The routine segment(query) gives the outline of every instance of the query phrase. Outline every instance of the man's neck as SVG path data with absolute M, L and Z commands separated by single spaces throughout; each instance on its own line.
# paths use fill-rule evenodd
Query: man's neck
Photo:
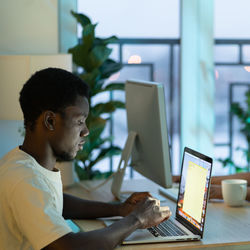
M 55 157 L 53 155 L 52 151 L 44 141 L 40 140 L 37 139 L 35 135 L 32 134 L 32 135 L 28 133 L 26 133 L 25 138 L 23 144 L 20 148 L 23 151 L 30 155 L 43 167 L 49 170 L 53 171 L 56 161 Z

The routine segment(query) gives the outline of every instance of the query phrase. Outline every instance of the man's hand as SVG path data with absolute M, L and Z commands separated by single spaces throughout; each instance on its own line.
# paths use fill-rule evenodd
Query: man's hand
M 155 226 L 166 220 L 171 216 L 171 212 L 168 206 L 161 207 L 160 205 L 160 201 L 156 199 L 149 197 L 147 197 L 137 205 L 137 208 L 131 213 L 133 214 L 137 217 L 140 222 L 140 228 L 146 228 L 150 227 Z
M 132 212 L 137 206 L 141 201 L 145 200 L 146 197 L 152 197 L 149 192 L 136 192 L 132 194 L 125 202 L 121 204 L 120 213 L 121 216 L 126 216 Z

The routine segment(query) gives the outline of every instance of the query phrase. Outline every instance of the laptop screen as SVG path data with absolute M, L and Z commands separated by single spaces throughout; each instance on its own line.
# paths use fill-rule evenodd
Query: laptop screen
M 176 217 L 186 221 L 188 225 L 197 230 L 202 234 L 204 229 L 205 216 L 206 212 L 207 203 L 209 187 L 212 167 L 212 159 L 188 148 L 185 148 L 182 163 L 182 171 L 180 185 L 179 193 L 177 202 L 177 206 Z

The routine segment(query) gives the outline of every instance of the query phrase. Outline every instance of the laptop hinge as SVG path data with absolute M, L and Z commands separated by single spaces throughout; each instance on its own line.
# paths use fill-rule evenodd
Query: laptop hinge
M 180 223 L 190 231 L 194 234 L 196 235 L 200 235 L 201 239 L 203 237 L 203 233 L 198 229 L 194 228 L 196 227 L 194 226 L 188 222 L 184 220 L 180 215 L 179 217 L 177 213 L 176 216 L 176 220 Z

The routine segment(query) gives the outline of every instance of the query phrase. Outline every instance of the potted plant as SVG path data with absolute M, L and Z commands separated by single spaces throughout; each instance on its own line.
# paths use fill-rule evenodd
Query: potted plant
M 243 167 L 238 165 L 230 158 L 229 157 L 225 159 L 219 159 L 219 160 L 223 165 L 224 167 L 229 166 L 233 167 L 234 168 L 236 173 L 239 172 L 243 172 L 250 171 L 250 90 L 248 90 L 245 95 L 246 97 L 245 103 L 246 102 L 245 108 L 240 105 L 240 103 L 232 103 L 231 107 L 231 111 L 240 121 L 242 125 L 241 131 L 245 138 L 247 142 L 247 148 L 237 147 L 236 151 L 237 150 L 238 150 L 242 151 L 247 163 L 247 166 Z
M 122 65 L 109 58 L 112 51 L 112 49 L 108 47 L 109 44 L 114 42 L 118 39 L 114 36 L 102 39 L 95 36 L 95 29 L 98 24 L 93 24 L 89 18 L 83 14 L 71 11 L 71 13 L 82 26 L 82 36 L 79 43 L 67 52 L 72 53 L 73 61 L 80 71 L 79 77 L 85 81 L 90 87 L 90 93 L 89 102 L 90 108 L 89 115 L 86 122 L 89 130 L 89 134 L 82 150 L 78 152 L 75 163 L 75 168 L 78 175 L 79 179 L 92 179 L 98 176 L 108 175 L 111 173 L 102 174 L 98 171 L 93 171 L 93 166 L 105 158 L 114 156 L 121 153 L 121 149 L 119 147 L 112 145 L 113 136 L 103 136 L 104 130 L 113 112 L 118 108 L 123 108 L 126 106 L 122 101 L 110 100 L 104 103 L 93 104 L 93 98 L 99 94 L 105 92 L 111 93 L 109 92 L 116 90 L 124 91 L 124 83 L 115 83 L 105 84 L 105 80 L 109 78 L 113 74 L 121 70 Z

